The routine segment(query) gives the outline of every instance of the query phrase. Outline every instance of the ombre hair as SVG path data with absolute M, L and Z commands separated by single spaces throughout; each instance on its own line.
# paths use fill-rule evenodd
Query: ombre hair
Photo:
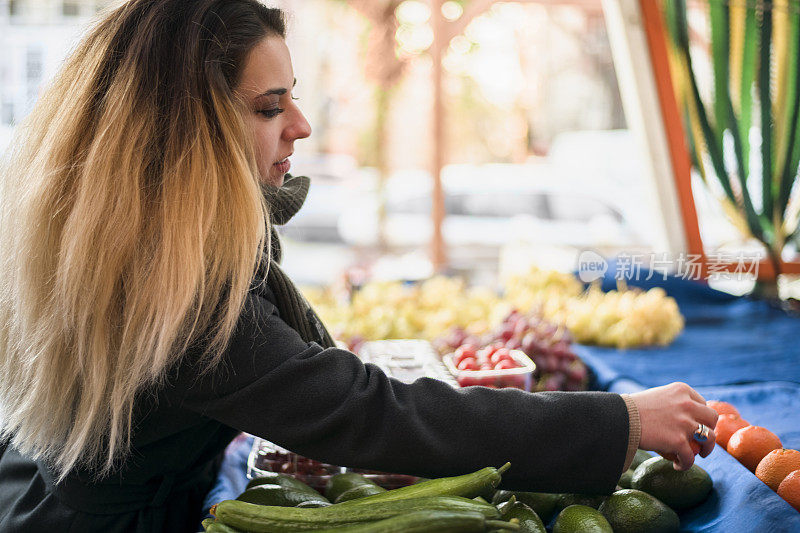
M 190 345 L 202 346 L 207 369 L 218 363 L 235 326 L 269 234 L 267 208 L 260 189 L 251 131 L 247 131 L 235 89 L 248 52 L 266 36 L 286 36 L 283 13 L 252 0 L 131 0 L 104 15 L 81 42 L 18 130 L 0 177 L 0 438 L 28 456 L 51 464 L 61 481 L 73 467 L 90 468 L 102 477 L 121 464 L 130 450 L 133 402 L 146 388 L 157 386 Z

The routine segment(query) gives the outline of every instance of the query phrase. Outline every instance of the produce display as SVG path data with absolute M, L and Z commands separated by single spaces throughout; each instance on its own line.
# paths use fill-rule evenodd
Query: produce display
M 462 372 L 466 370 L 475 370 L 474 365 L 486 365 L 485 359 L 476 358 L 473 363 L 468 356 L 472 354 L 486 356 L 495 367 L 501 358 L 507 359 L 510 353 L 519 350 L 535 363 L 535 368 L 531 375 L 531 384 L 525 383 L 525 390 L 544 391 L 577 391 L 586 390 L 588 383 L 588 370 L 573 349 L 571 334 L 567 329 L 533 314 L 523 314 L 513 309 L 492 331 L 481 337 L 472 335 L 460 328 L 455 328 L 442 338 L 433 342 L 440 352 L 453 352 L 453 362 L 469 368 L 461 368 L 457 378 L 462 386 L 492 384 L 491 380 L 481 380 L 484 376 Z M 493 386 L 515 386 L 522 389 L 519 378 L 508 378 L 509 383 L 501 382 Z M 509 362 L 500 366 L 509 366 Z
M 553 494 L 497 490 L 503 475 L 510 467 L 508 463 L 499 468 L 488 467 L 466 475 L 420 481 L 404 487 L 386 490 L 364 476 L 355 472 L 337 473 L 328 479 L 323 494 L 285 474 L 276 473 L 251 481 L 246 490 L 235 500 L 224 500 L 211 508 L 212 517 L 203 522 L 206 531 L 267 533 L 297 531 L 357 533 L 401 533 L 518 531 L 528 533 L 564 533 L 611 532 L 662 533 L 677 532 L 681 526 L 678 514 L 705 501 L 712 490 L 712 482 L 708 474 L 696 465 L 684 472 L 673 470 L 671 461 L 639 451 L 633 465 L 632 488 L 620 489 L 611 495 Z
M 531 390 L 532 377 L 535 367 L 532 361 L 522 352 L 518 350 L 510 350 L 499 344 L 492 345 L 479 349 L 467 343 L 458 347 L 454 353 L 445 355 L 444 360 L 447 367 L 456 378 L 458 383 L 462 387 L 477 385 L 493 388 L 513 387 L 528 391 Z
M 460 326 L 476 334 L 483 334 L 500 319 L 495 314 L 508 312 L 507 308 L 495 291 L 482 287 L 469 287 L 460 279 L 437 276 L 421 283 L 411 285 L 398 282 L 370 282 L 350 294 L 336 295 L 333 290 L 303 289 L 303 293 L 328 327 L 334 337 L 347 343 L 351 350 L 357 351 L 361 342 L 371 340 L 398 339 L 416 339 L 433 340 L 455 326 Z
M 248 475 L 251 479 L 248 488 L 265 482 L 261 480 L 274 480 L 277 474 L 286 474 L 298 483 L 312 488 L 317 495 L 325 490 L 332 477 L 345 471 L 357 473 L 372 482 L 386 489 L 393 489 L 409 485 L 418 481 L 418 477 L 399 474 L 391 474 L 369 470 L 347 468 L 320 462 L 294 453 L 263 439 L 255 439 L 248 463 Z M 279 480 L 269 482 L 282 485 L 292 482 Z
M 800 451 L 784 448 L 779 437 L 765 427 L 752 425 L 742 418 L 735 406 L 726 402 L 710 401 L 706 404 L 720 414 L 715 432 L 717 439 L 717 444 L 723 447 L 735 458 L 795 509 L 800 512 Z
M 624 281 L 619 281 L 617 290 L 604 293 L 596 282 L 586 290 L 574 276 L 532 268 L 526 274 L 509 277 L 504 288 L 505 299 L 512 307 L 523 310 L 538 310 L 544 318 L 565 326 L 579 343 L 624 348 L 642 346 L 670 344 L 684 328 L 684 320 L 674 299 L 667 296 L 664 290 L 658 287 L 645 291 L 637 288 L 628 288 Z
M 501 291 L 487 287 L 469 287 L 460 279 L 438 276 L 418 284 L 406 284 L 399 282 L 370 282 L 351 292 L 303 288 L 304 294 L 337 339 L 343 340 L 354 352 L 366 340 L 400 339 L 405 338 L 434 340 L 442 337 L 455 328 L 463 329 L 470 335 L 483 336 L 499 325 L 514 308 L 525 314 L 537 315 L 570 331 L 577 342 L 622 347 L 669 344 L 683 329 L 684 322 L 675 301 L 658 288 L 645 291 L 620 284 L 617 290 L 603 293 L 596 284 L 585 289 L 583 284 L 573 275 L 533 268 L 524 275 L 509 277 Z

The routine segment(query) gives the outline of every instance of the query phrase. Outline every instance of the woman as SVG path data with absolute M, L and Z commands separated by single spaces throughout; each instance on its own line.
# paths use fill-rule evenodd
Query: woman
M 527 490 L 610 492 L 637 447 L 676 454 L 678 467 L 687 469 L 694 458 L 689 442 L 699 423 L 714 428 L 717 414 L 687 385 L 674 384 L 625 397 L 608 393 L 531 393 L 475 387 L 459 390 L 427 378 L 408 385 L 387 378 L 380 370 L 333 346 L 329 335 L 277 264 L 280 254 L 271 226 L 285 222 L 302 203 L 308 181 L 285 178 L 294 141 L 309 136 L 310 128 L 291 95 L 294 79 L 281 12 L 247 0 L 133 0 L 110 12 L 82 42 L 20 129 L 12 159 L 3 174 L 0 259 L 0 531 L 145 532 L 196 530 L 203 495 L 211 487 L 222 450 L 237 432 L 247 431 L 324 462 L 430 476 L 452 475 L 511 461 L 504 485 Z M 713 431 L 701 454 L 711 453 Z

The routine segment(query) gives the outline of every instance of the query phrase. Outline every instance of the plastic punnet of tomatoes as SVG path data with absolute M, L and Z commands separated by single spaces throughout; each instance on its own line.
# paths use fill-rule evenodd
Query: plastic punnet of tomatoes
M 533 382 L 533 374 L 536 368 L 535 363 L 521 350 L 512 350 L 496 345 L 491 345 L 478 349 L 468 346 L 461 346 L 458 350 L 443 357 L 443 361 L 445 365 L 461 387 L 474 386 L 483 386 L 495 388 L 518 388 L 530 392 Z

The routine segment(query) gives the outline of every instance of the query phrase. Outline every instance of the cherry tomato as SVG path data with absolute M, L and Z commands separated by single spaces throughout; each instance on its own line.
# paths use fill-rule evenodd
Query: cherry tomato
M 484 348 L 486 356 L 490 358 L 496 351 L 502 348 L 504 348 L 504 343 L 500 342 L 496 342 Z
M 454 355 L 455 359 L 457 363 L 467 357 L 476 357 L 476 349 L 474 345 L 468 344 L 463 344 L 456 349 Z
M 513 360 L 509 360 L 503 359 L 504 360 L 500 360 L 495 364 L 494 369 L 497 370 L 502 370 L 506 369 L 515 368 L 517 367 L 517 365 Z
M 465 357 L 458 362 L 456 366 L 460 370 L 477 370 L 479 367 L 477 359 L 474 357 Z
M 510 351 L 506 348 L 499 348 L 491 354 L 489 359 L 491 363 L 495 365 L 501 361 L 507 360 L 508 361 L 513 361 Z

